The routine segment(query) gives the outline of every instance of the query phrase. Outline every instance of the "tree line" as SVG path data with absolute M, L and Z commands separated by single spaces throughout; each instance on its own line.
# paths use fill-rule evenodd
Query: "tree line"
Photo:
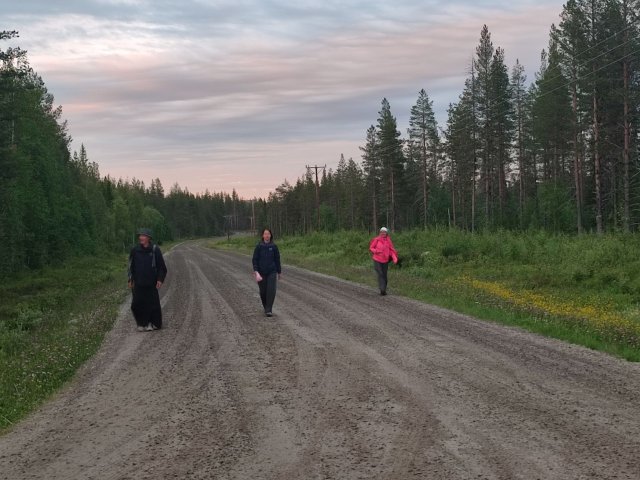
M 569 0 L 563 7 L 559 24 L 551 26 L 548 45 L 541 53 L 540 68 L 530 83 L 519 60 L 508 69 L 503 48 L 495 47 L 488 28 L 484 26 L 459 99 L 449 105 L 446 125 L 437 125 L 432 101 L 425 89 L 420 90 L 410 112 L 408 130 L 402 135 L 388 101 L 383 98 L 376 123 L 365 131 L 359 160 L 341 158 L 335 169 L 311 169 L 293 184 L 285 181 L 264 199 L 240 199 L 236 192 L 194 194 L 176 184 L 166 191 L 157 177 L 148 187 L 141 180 L 118 180 L 100 175 L 97 163 L 90 161 L 83 145 L 78 152 L 71 152 L 67 125 L 44 83 L 28 63 L 26 52 L 18 48 L 0 49 L 0 246 L 0 272 L 9 273 L 57 262 L 75 254 L 94 254 L 100 250 L 125 251 L 133 242 L 137 226 L 153 227 L 159 240 L 215 235 L 269 225 L 279 234 L 304 233 L 320 229 L 330 231 L 342 229 L 376 230 L 383 224 L 395 230 L 444 226 L 472 231 L 504 229 L 544 229 L 555 232 L 637 231 L 640 221 L 639 128 L 640 116 L 640 0 Z M 0 41 L 16 37 L 18 32 L 2 31 Z
M 540 67 L 533 81 L 528 83 L 523 65 L 518 61 L 510 68 L 505 64 L 505 50 L 495 47 L 488 28 L 484 26 L 459 100 L 449 105 L 446 126 L 438 126 L 428 93 L 421 89 L 410 111 L 409 129 L 402 136 L 388 101 L 383 98 L 377 121 L 366 130 L 361 162 L 341 158 L 337 169 L 324 172 L 318 186 L 320 199 L 319 222 L 314 214 L 316 182 L 311 171 L 292 185 L 286 181 L 269 196 L 266 207 L 270 222 L 285 233 L 300 233 L 315 229 L 376 228 L 383 224 L 393 229 L 422 228 L 441 225 L 474 231 L 489 229 L 545 229 L 556 232 L 611 231 L 636 231 L 640 220 L 640 171 L 638 163 L 638 125 L 640 117 L 640 0 L 570 0 L 564 5 L 558 25 L 551 26 L 548 45 L 541 53 Z
M 148 187 L 140 180 L 117 180 L 108 176 L 101 177 L 97 164 L 90 161 L 84 145 L 76 153 L 70 150 L 71 139 L 60 107 L 55 106 L 53 95 L 48 91 L 42 79 L 30 66 L 25 51 L 19 48 L 0 49 L 0 248 L 0 273 L 6 274 L 60 262 L 72 255 L 97 254 L 100 250 L 125 251 L 135 242 L 135 230 L 142 226 L 152 227 L 158 241 L 180 238 L 221 235 L 227 228 L 244 229 L 249 225 L 248 203 L 240 200 L 235 192 L 194 194 L 176 184 L 166 193 L 159 179 L 154 179 Z M 0 40 L 15 38 L 18 34 L 14 31 L 1 31 Z

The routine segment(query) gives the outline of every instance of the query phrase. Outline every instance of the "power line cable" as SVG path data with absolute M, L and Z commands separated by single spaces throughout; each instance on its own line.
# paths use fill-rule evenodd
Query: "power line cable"
M 584 80 L 612 65 L 621 61 L 627 57 L 640 53 L 640 47 L 602 66 L 595 70 L 593 70 L 588 73 L 571 80 L 570 81 L 551 90 L 537 96 L 536 99 L 543 98 L 557 91 L 568 87 L 575 82 Z M 502 115 L 506 112 L 506 108 L 502 110 L 494 112 L 493 115 L 489 116 L 483 123 L 487 124 L 490 121 L 497 116 Z M 467 130 L 475 125 L 471 124 L 464 124 L 460 127 L 455 128 L 451 133 L 456 133 Z M 450 134 L 445 132 L 448 137 Z M 474 120 L 470 121 L 474 123 Z
M 622 29 L 615 32 L 615 33 L 575 55 L 576 59 L 584 55 L 589 51 L 617 36 L 634 26 L 636 22 L 640 22 L 640 18 L 634 15 L 636 21 Z M 579 69 L 582 68 L 589 63 L 622 47 L 629 43 L 633 42 L 635 39 L 631 36 L 629 39 L 592 58 L 581 63 L 575 68 Z M 507 91 L 497 96 L 489 99 L 489 103 L 493 103 L 509 99 L 510 93 L 511 92 Z M 624 54 L 621 58 L 607 64 L 604 68 L 625 58 L 632 55 L 637 52 L 632 52 Z M 561 73 L 551 78 L 544 81 L 547 82 L 551 82 L 564 76 Z M 586 77 L 578 77 L 569 81 L 563 88 Z M 504 109 L 503 111 L 494 112 L 494 117 L 504 113 Z M 455 130 L 464 130 L 468 128 L 467 124 Z M 551 93 L 557 90 L 555 88 L 553 91 L 545 93 Z M 492 120 L 490 116 L 487 120 L 488 121 Z M 599 71 L 603 68 L 601 68 L 596 71 Z

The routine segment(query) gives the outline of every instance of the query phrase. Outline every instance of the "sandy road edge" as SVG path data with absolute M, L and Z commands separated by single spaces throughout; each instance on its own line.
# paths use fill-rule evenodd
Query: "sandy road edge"
M 6 436 L 36 415 L 45 410 L 50 404 L 55 402 L 68 393 L 90 372 L 94 371 L 104 355 L 106 347 L 112 339 L 114 333 L 123 323 L 131 319 L 130 311 L 131 293 L 127 292 L 118 307 L 117 313 L 110 328 L 105 333 L 96 351 L 80 365 L 76 369 L 72 376 L 57 389 L 42 400 L 28 413 L 15 422 L 9 422 L 10 426 L 0 429 L 0 437 Z M 163 257 L 169 257 L 175 248 L 192 241 L 183 241 L 171 246 L 167 251 L 163 253 Z M 123 270 L 126 274 L 126 265 L 123 263 Z M 126 282 L 123 282 L 123 289 L 126 288 Z M 95 310 L 100 309 L 101 305 L 97 305 Z M 162 302 L 163 307 L 165 302 Z

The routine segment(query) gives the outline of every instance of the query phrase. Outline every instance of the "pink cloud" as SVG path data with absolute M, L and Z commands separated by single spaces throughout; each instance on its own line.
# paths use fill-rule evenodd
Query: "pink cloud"
M 243 196 L 264 195 L 286 177 L 293 181 L 304 172 L 304 163 L 336 164 L 341 152 L 358 160 L 366 128 L 375 121 L 382 96 L 387 96 L 404 132 L 406 115 L 420 88 L 427 88 L 441 117 L 448 104 L 457 100 L 483 24 L 488 23 L 495 45 L 504 46 L 509 64 L 519 57 L 530 73 L 537 69 L 539 51 L 546 46 L 549 27 L 557 18 L 561 5 L 526 5 L 507 10 L 451 3 L 445 10 L 389 21 L 364 15 L 348 29 L 301 37 L 289 37 L 255 24 L 226 26 L 234 35 L 218 35 L 201 30 L 192 32 L 188 25 L 157 25 L 149 21 L 121 21 L 74 15 L 48 17 L 19 26 L 33 64 L 63 107 L 73 137 L 87 146 L 91 159 L 100 163 L 102 173 L 146 179 L 159 175 L 166 187 L 177 181 L 193 191 L 238 189 Z M 43 38 L 30 48 L 28 38 Z

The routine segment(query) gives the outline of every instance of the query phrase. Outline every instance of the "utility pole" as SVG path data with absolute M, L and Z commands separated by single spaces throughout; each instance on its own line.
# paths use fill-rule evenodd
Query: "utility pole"
M 315 181 L 316 201 L 317 223 L 317 229 L 320 230 L 320 204 L 319 187 L 318 170 L 322 168 L 323 172 L 326 170 L 326 166 L 317 166 L 319 165 L 310 166 L 306 165 L 307 171 L 310 171 L 311 169 L 315 170 Z

